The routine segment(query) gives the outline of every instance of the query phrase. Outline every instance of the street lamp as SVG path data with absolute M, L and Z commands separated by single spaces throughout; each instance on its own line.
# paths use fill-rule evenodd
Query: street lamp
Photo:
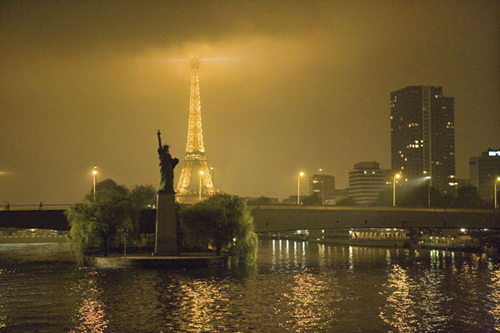
M 297 205 L 300 205 L 300 178 L 304 176 L 304 172 L 300 172 L 298 176 L 298 181 L 297 185 L 298 183 L 297 198 Z
M 96 199 L 96 186 L 97 170 L 97 166 L 94 166 L 94 168 L 92 172 L 93 174 L 93 193 L 94 203 Z
M 500 176 L 497 176 L 496 180 L 495 178 L 494 189 L 494 206 L 496 210 L 498 208 L 497 195 L 497 183 L 500 182 Z
M 431 176 L 427 176 L 427 171 L 423 171 L 424 177 L 427 181 L 427 194 L 428 208 L 432 207 L 431 206 L 430 188 L 430 182 Z
M 199 181 L 199 200 L 201 203 L 202 195 L 202 178 L 204 174 L 204 172 L 202 169 L 199 174 L 200 174 Z
M 399 174 L 395 174 L 393 178 L 393 206 L 396 206 L 396 200 L 395 191 L 395 187 L 396 179 L 399 179 L 401 175 L 398 173 Z

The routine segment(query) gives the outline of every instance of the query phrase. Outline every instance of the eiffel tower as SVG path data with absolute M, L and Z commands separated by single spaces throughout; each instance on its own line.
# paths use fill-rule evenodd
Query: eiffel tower
M 190 97 L 189 114 L 188 129 L 186 151 L 184 159 L 184 164 L 176 191 L 176 198 L 179 203 L 194 203 L 202 200 L 215 193 L 214 186 L 211 177 L 207 159 L 205 152 L 202 129 L 200 91 L 199 74 L 199 59 L 192 57 L 191 62 Z

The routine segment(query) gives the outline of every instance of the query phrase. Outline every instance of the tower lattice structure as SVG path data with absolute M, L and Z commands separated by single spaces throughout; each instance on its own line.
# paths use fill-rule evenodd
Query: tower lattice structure
M 191 65 L 190 92 L 189 118 L 186 151 L 184 158 L 184 164 L 176 190 L 177 196 L 177 201 L 186 203 L 199 201 L 199 198 L 214 195 L 215 191 L 208 164 L 208 160 L 205 154 L 205 150 L 202 129 L 200 92 L 199 61 L 197 58 L 191 58 Z

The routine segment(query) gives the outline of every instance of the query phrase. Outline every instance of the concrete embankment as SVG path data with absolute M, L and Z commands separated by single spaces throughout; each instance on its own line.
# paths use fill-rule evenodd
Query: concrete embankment
M 186 254 L 177 256 L 165 256 L 135 255 L 135 254 L 127 257 L 119 256 L 87 256 L 86 261 L 89 266 L 104 268 L 125 268 L 129 267 L 140 268 L 170 269 L 183 268 L 196 268 L 219 267 L 223 267 L 228 265 L 228 256 L 190 255 Z

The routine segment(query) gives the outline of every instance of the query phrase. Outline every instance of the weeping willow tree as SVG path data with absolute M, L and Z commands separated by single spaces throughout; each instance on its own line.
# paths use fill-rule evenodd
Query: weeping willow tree
M 87 250 L 94 245 L 95 241 L 98 237 L 97 227 L 97 223 L 93 217 L 93 208 L 89 202 L 81 202 L 83 203 L 78 203 L 70 207 L 65 213 L 70 225 L 70 230 L 69 235 L 76 257 L 77 264 L 80 266 L 84 266 L 84 255 Z
M 234 263 L 242 265 L 252 265 L 256 262 L 258 246 L 258 238 L 254 231 L 253 219 L 245 201 L 243 198 L 226 194 L 219 194 L 193 206 L 183 206 L 180 214 L 181 222 L 181 227 L 185 243 L 188 247 L 195 248 L 206 248 L 209 243 L 213 246 L 218 254 L 224 251 L 228 252 Z
M 87 195 L 83 201 L 72 206 L 65 212 L 70 225 L 70 237 L 75 250 L 77 262 L 80 266 L 84 264 L 84 254 L 89 248 L 99 246 L 102 254 L 109 255 L 109 245 L 111 239 L 133 229 L 134 206 L 130 197 L 130 193 L 125 187 L 116 185 L 115 181 L 107 180 L 100 183 L 96 187 L 96 191 L 95 196 L 91 194 Z

